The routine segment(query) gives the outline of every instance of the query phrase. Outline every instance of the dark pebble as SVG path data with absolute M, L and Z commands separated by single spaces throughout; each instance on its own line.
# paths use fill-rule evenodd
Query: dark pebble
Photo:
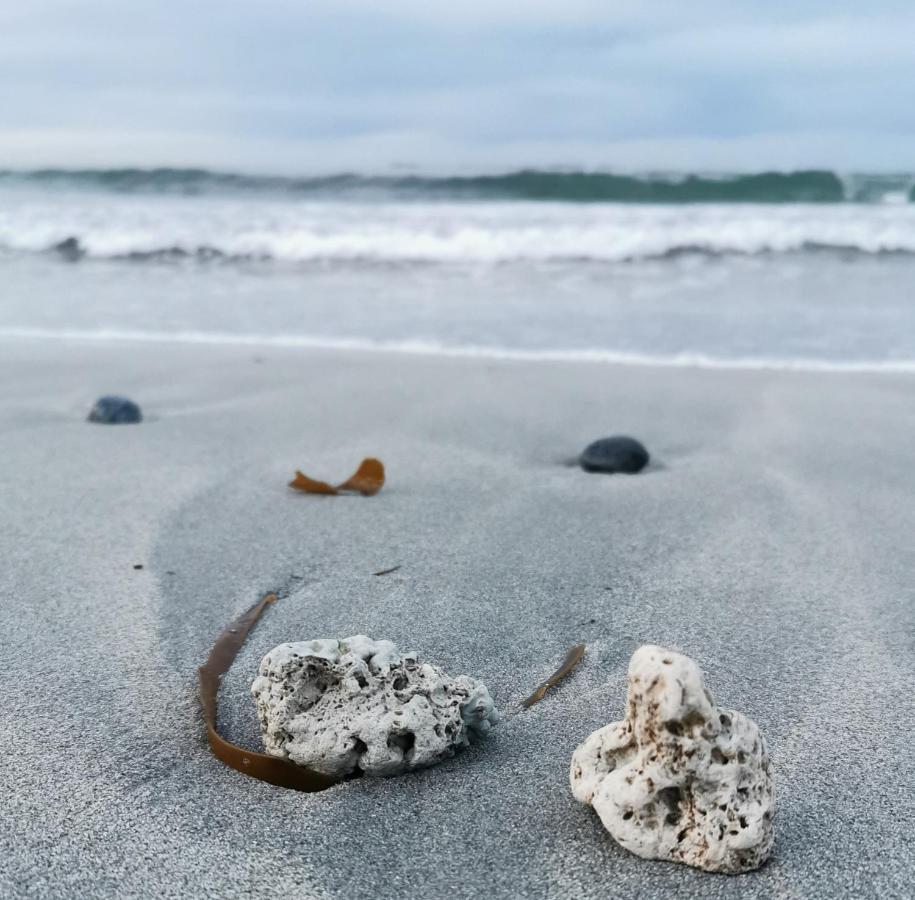
M 109 395 L 98 399 L 89 414 L 88 421 L 105 424 L 127 424 L 138 423 L 142 421 L 142 416 L 140 408 L 136 403 L 124 397 Z
M 649 462 L 649 453 L 639 441 L 626 436 L 615 436 L 597 440 L 586 447 L 579 457 L 579 463 L 584 470 L 590 472 L 635 474 L 642 470 Z
M 74 262 L 78 261 L 85 255 L 85 251 L 75 237 L 68 237 L 52 247 L 60 257 L 69 262 Z

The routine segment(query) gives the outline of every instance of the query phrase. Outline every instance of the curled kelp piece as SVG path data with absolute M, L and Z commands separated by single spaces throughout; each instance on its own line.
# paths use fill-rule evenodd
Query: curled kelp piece
M 347 480 L 336 486 L 312 478 L 297 470 L 295 477 L 288 485 L 292 488 L 307 493 L 323 495 L 337 495 L 341 493 L 352 492 L 359 493 L 364 496 L 372 496 L 378 493 L 384 484 L 385 478 L 384 466 L 380 460 L 373 458 L 366 458 L 362 462 L 356 472 Z
M 269 593 L 229 625 L 219 636 L 213 646 L 205 664 L 198 669 L 201 700 L 210 748 L 215 757 L 228 766 L 251 777 L 275 785 L 306 792 L 317 792 L 338 783 L 339 779 L 316 772 L 276 757 L 248 750 L 226 741 L 216 731 L 218 694 L 222 675 L 229 670 L 248 634 L 267 606 L 277 600 L 276 594 Z
M 584 656 L 585 650 L 585 644 L 577 644 L 569 650 L 561 666 L 528 697 L 522 703 L 523 708 L 528 708 L 543 699 L 549 689 L 555 686 L 566 677 L 578 664 Z

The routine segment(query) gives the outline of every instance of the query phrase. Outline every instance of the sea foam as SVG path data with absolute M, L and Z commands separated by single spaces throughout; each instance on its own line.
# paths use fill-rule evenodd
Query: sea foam
M 256 259 L 292 263 L 329 261 L 391 263 L 478 263 L 570 261 L 622 262 L 673 257 L 685 254 L 726 255 L 782 254 L 828 250 L 864 254 L 915 254 L 915 205 L 830 206 L 818 205 L 672 205 L 481 203 L 338 203 L 221 197 L 119 196 L 73 193 L 54 196 L 8 190 L 0 211 L 0 247 L 7 251 L 45 252 L 64 247 L 67 258 L 191 259 Z
M 55 329 L 0 327 L 0 340 L 55 341 L 70 343 L 149 343 L 302 349 L 348 352 L 357 352 L 530 362 L 575 363 L 636 366 L 644 367 L 763 371 L 767 370 L 830 373 L 915 373 L 915 359 L 860 359 L 852 360 L 768 357 L 718 357 L 700 353 L 655 354 L 621 352 L 601 349 L 555 349 L 533 350 L 499 346 L 447 344 L 436 341 L 412 340 L 376 340 L 303 334 L 297 335 L 239 334 L 219 332 L 189 331 L 160 332 L 125 329 Z

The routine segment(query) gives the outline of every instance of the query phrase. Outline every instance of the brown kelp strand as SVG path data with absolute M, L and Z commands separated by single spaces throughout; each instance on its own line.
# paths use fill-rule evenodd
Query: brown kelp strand
M 561 682 L 578 664 L 584 656 L 585 650 L 585 644 L 577 644 L 569 650 L 561 666 L 528 697 L 522 703 L 523 708 L 528 708 L 543 699 L 547 692 Z
M 306 792 L 317 792 L 338 783 L 336 779 L 296 765 L 286 760 L 245 749 L 227 741 L 219 735 L 216 728 L 218 703 L 218 693 L 222 675 L 228 671 L 251 629 L 268 606 L 277 600 L 276 594 L 270 592 L 227 627 L 216 640 L 204 665 L 198 669 L 200 693 L 209 745 L 214 756 L 230 767 L 248 776 L 274 785 Z
M 336 486 L 312 478 L 297 470 L 295 477 L 289 484 L 290 488 L 307 493 L 332 496 L 343 493 L 354 492 L 366 496 L 372 496 L 378 493 L 384 485 L 385 479 L 385 470 L 381 461 L 374 458 L 366 458 L 362 462 L 355 473 L 347 480 Z

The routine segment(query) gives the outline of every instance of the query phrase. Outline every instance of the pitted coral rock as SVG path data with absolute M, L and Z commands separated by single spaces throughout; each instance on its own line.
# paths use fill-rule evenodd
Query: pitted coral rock
M 686 656 L 649 644 L 638 649 L 630 661 L 627 719 L 603 727 L 588 737 L 573 753 L 570 774 L 572 793 L 580 802 L 592 805 L 610 834 L 625 848 L 643 858 L 671 860 L 713 872 L 736 873 L 757 869 L 769 856 L 773 841 L 774 793 L 765 741 L 756 724 L 737 711 L 717 707 L 695 662 Z
M 374 641 L 362 634 L 342 640 L 317 640 L 280 644 L 263 657 L 251 689 L 256 702 L 266 752 L 328 775 L 344 777 L 362 769 L 365 774 L 388 776 L 438 763 L 486 732 L 499 719 L 486 686 L 465 674 L 452 679 L 436 666 L 419 662 L 416 653 L 401 653 L 391 641 Z

